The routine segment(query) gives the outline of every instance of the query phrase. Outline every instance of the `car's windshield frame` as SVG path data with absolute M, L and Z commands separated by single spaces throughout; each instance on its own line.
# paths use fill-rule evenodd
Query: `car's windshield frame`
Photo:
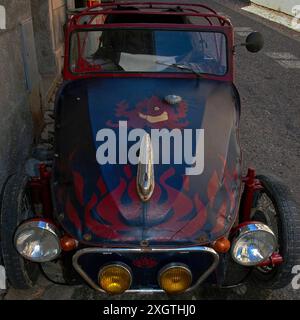
M 103 77 L 133 77 L 140 76 L 138 77 L 181 78 L 194 78 L 198 76 L 193 72 L 159 72 L 136 72 L 124 71 L 120 72 L 116 71 L 110 72 L 105 71 L 97 72 L 94 71 L 90 72 L 74 73 L 70 68 L 71 39 L 74 33 L 79 32 L 110 30 L 116 29 L 117 30 L 121 29 L 140 30 L 154 30 L 177 31 L 210 32 L 222 33 L 225 37 L 226 48 L 227 70 L 224 75 L 219 75 L 202 73 L 200 77 L 223 81 L 233 81 L 233 43 L 232 28 L 228 26 L 203 26 L 188 24 L 184 25 L 172 24 L 154 24 L 120 23 L 122 24 L 82 25 L 75 25 L 69 28 L 67 38 L 65 51 L 64 75 L 65 79 L 74 80 L 80 78 Z

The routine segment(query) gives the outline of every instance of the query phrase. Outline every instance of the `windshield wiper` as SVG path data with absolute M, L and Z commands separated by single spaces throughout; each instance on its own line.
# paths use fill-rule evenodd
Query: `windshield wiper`
M 196 70 L 191 63 L 190 66 L 183 64 L 178 64 L 176 63 L 170 64 L 160 61 L 156 61 L 157 64 L 164 65 L 170 67 L 176 68 L 181 70 L 185 70 L 189 71 L 193 73 L 199 77 L 201 77 L 201 72 Z

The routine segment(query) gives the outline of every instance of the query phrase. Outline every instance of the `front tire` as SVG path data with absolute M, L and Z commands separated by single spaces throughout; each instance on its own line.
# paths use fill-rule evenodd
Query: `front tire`
M 267 289 L 280 289 L 290 284 L 293 278 L 292 269 L 295 265 L 300 265 L 300 216 L 295 202 L 292 197 L 290 192 L 286 186 L 277 178 L 273 176 L 260 175 L 256 177 L 260 182 L 263 188 L 262 190 L 256 192 L 254 200 L 252 220 L 259 221 L 267 224 L 272 230 L 276 236 L 278 241 L 278 252 L 283 258 L 283 263 L 275 266 L 261 267 L 254 268 L 251 274 L 250 278 L 255 285 Z
M 35 283 L 39 274 L 39 265 L 26 260 L 20 256 L 14 246 L 14 236 L 16 229 L 20 224 L 22 222 L 33 217 L 33 212 L 30 199 L 30 195 L 28 191 L 28 177 L 22 175 L 15 175 L 11 176 L 4 187 L 1 206 L 0 228 L 1 242 L 1 247 L 3 260 L 9 282 L 15 289 L 30 289 Z

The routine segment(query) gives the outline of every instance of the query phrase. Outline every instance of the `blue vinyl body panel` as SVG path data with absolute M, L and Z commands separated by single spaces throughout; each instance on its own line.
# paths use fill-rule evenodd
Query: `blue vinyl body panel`
M 56 109 L 57 122 L 61 128 L 56 134 L 57 151 L 61 157 L 55 162 L 54 178 L 58 182 L 54 190 L 57 212 L 66 212 L 62 225 L 69 233 L 81 241 L 95 245 L 111 244 L 118 245 L 135 244 L 145 240 L 155 244 L 167 244 L 208 243 L 227 233 L 236 217 L 241 185 L 241 158 L 238 137 L 238 124 L 239 120 L 238 103 L 231 84 L 200 79 L 107 78 L 99 79 L 80 80 L 66 84 L 59 97 Z M 115 131 L 118 137 L 118 121 L 127 121 L 128 129 L 140 128 L 150 133 L 151 129 L 192 129 L 204 129 L 205 146 L 204 151 L 204 172 L 200 175 L 189 176 L 185 174 L 186 164 L 158 164 L 154 166 L 156 187 L 152 198 L 146 203 L 142 202 L 136 193 L 136 165 L 113 164 L 99 165 L 96 160 L 96 151 L 102 143 L 95 141 L 99 129 L 108 128 Z M 168 105 L 164 100 L 164 96 L 175 94 L 182 98 L 182 103 L 176 106 Z M 158 118 L 164 111 L 168 114 L 168 120 L 153 123 L 140 116 L 141 114 Z M 90 238 L 87 242 L 84 237 L 87 233 Z M 197 149 L 193 139 L 193 152 Z M 171 160 L 174 151 L 170 148 Z M 129 149 L 133 142 L 127 144 Z

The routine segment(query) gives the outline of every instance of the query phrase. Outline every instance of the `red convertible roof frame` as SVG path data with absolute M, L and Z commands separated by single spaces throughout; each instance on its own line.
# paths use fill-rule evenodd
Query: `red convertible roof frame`
M 225 76 L 205 75 L 201 76 L 208 79 L 233 82 L 234 80 L 234 67 L 233 54 L 234 50 L 233 27 L 229 19 L 220 15 L 214 10 L 204 5 L 191 3 L 157 2 L 114 2 L 96 5 L 77 13 L 69 19 L 66 31 L 66 40 L 64 62 L 64 70 L 63 72 L 65 80 L 72 80 L 96 77 L 115 77 L 124 78 L 129 77 L 162 78 L 196 78 L 195 74 L 183 73 L 168 73 L 164 74 L 158 73 L 144 73 L 140 72 L 132 73 L 89 73 L 75 74 L 70 71 L 69 66 L 69 60 L 70 36 L 74 30 L 87 30 L 96 28 L 129 27 L 138 27 L 153 28 L 158 27 L 162 29 L 166 28 L 195 29 L 213 30 L 218 32 L 222 32 L 226 34 L 228 39 L 228 72 Z M 202 22 L 206 21 L 206 23 L 174 24 L 164 23 L 106 23 L 94 24 L 93 21 L 97 16 L 118 15 L 128 15 L 130 14 L 138 15 L 139 14 L 159 15 L 182 16 L 197 18 L 198 16 Z M 92 17 L 88 23 L 85 19 L 83 23 L 78 23 L 81 17 Z M 133 6 L 140 10 L 125 10 L 123 9 L 127 6 Z M 177 9 L 177 11 L 165 11 L 170 9 Z M 121 6 L 123 8 L 118 10 Z
M 78 23 L 80 18 L 87 16 L 91 16 L 95 17 L 101 15 L 123 15 L 134 14 L 138 15 L 140 14 L 178 16 L 185 16 L 205 19 L 209 26 L 220 26 L 222 27 L 227 26 L 232 27 L 230 20 L 218 14 L 216 11 L 205 5 L 180 2 L 142 2 L 115 2 L 111 3 L 105 3 L 96 5 L 86 9 L 72 17 L 69 22 L 72 27 L 83 25 Z M 139 10 L 139 11 L 128 9 L 130 10 L 124 10 L 125 6 L 133 6 Z M 205 23 L 193 23 L 193 25 L 203 26 Z M 178 11 L 163 11 L 169 9 L 178 9 Z M 90 24 L 85 22 L 85 26 Z M 90 22 L 91 22 L 95 19 L 92 18 Z M 122 10 L 118 10 L 121 6 Z

